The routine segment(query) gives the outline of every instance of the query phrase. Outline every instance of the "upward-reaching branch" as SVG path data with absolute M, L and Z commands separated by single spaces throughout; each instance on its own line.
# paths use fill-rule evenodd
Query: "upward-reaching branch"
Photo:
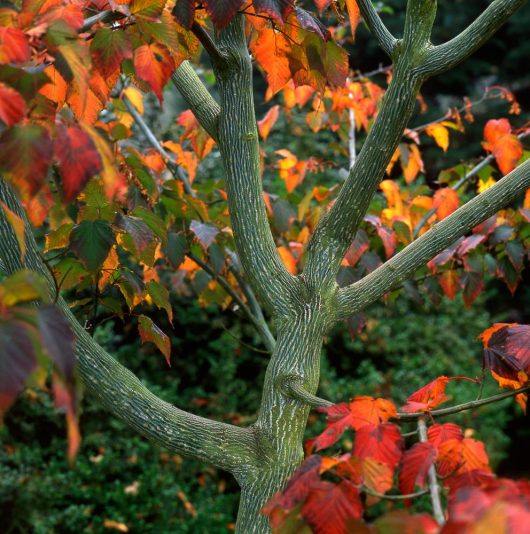
M 529 159 L 499 181 L 493 186 L 474 198 L 442 221 L 436 224 L 427 232 L 371 273 L 352 285 L 339 291 L 337 312 L 338 318 L 345 318 L 374 302 L 403 281 L 412 276 L 415 271 L 482 221 L 493 215 L 530 187 L 530 161 Z
M 226 58 L 225 64 L 214 66 L 221 98 L 221 109 L 218 125 L 218 142 L 226 174 L 226 185 L 231 221 L 238 253 L 246 276 L 258 297 L 271 310 L 281 310 L 289 307 L 298 290 L 297 280 L 287 271 L 278 253 L 270 230 L 264 202 L 260 171 L 258 136 L 253 100 L 252 67 L 246 41 L 242 16 L 237 16 L 218 36 L 218 46 Z
M 402 136 L 409 119 L 412 114 L 420 87 L 424 79 L 420 72 L 427 50 L 430 46 L 429 39 L 436 9 L 436 0 L 408 0 L 404 37 L 394 53 L 394 75 L 389 88 L 385 95 L 378 116 L 331 210 L 320 220 L 308 246 L 306 255 L 307 261 L 303 276 L 312 291 L 322 291 L 328 294 L 334 291 L 336 274 L 341 261 L 356 232 L 366 212 L 373 195 L 384 175 L 385 170 Z
M 76 336 L 77 369 L 87 391 L 96 398 L 104 407 L 148 438 L 171 450 L 200 460 L 243 476 L 246 470 L 257 463 L 254 433 L 249 429 L 245 429 L 200 417 L 179 409 L 162 400 L 148 390 L 137 377 L 106 352 L 86 331 L 75 318 L 66 303 L 60 298 L 58 304 L 69 321 Z M 24 263 L 22 262 L 16 237 L 2 210 L 0 210 L 0 256 L 3 268 L 9 274 L 25 267 L 41 274 L 49 281 L 50 291 L 54 297 L 55 289 L 47 269 L 39 255 L 38 249 L 29 224 L 26 219 L 26 251 Z M 0 177 L 0 200 L 21 217 L 25 215 L 16 197 L 5 182 Z
M 380 46 L 387 55 L 391 58 L 397 42 L 396 39 L 385 26 L 374 7 L 371 0 L 358 0 L 358 5 L 362 16 L 366 24 L 378 42 Z
M 524 4 L 527 0 L 494 0 L 482 14 L 460 34 L 448 42 L 433 48 L 426 66 L 426 73 L 430 76 L 449 70 L 467 58 L 489 40 L 496 31 Z

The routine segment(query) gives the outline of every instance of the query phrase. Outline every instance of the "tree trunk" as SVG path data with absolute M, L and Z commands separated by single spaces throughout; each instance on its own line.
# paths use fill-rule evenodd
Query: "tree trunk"
M 237 532 L 241 534 L 250 532 L 263 533 L 270 532 L 268 521 L 260 512 L 272 495 L 284 488 L 286 482 L 300 465 L 304 459 L 303 442 L 304 434 L 310 409 L 308 405 L 289 397 L 286 393 L 284 384 L 288 378 L 297 377 L 303 381 L 304 387 L 310 394 L 315 394 L 318 386 L 320 367 L 320 360 L 323 337 L 329 323 L 320 298 L 311 302 L 299 303 L 295 315 L 281 320 L 277 320 L 278 331 L 276 348 L 267 369 L 259 414 L 254 427 L 259 437 L 258 442 L 263 447 L 261 452 L 263 460 L 259 468 L 240 481 L 242 493 L 237 523 Z

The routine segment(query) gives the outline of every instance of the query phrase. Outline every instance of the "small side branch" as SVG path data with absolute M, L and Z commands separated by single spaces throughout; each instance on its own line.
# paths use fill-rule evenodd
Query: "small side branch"
M 144 134 L 152 147 L 156 149 L 162 157 L 168 168 L 175 178 L 183 183 L 185 191 L 191 196 L 196 196 L 192 188 L 186 173 L 179 165 L 177 165 L 157 139 L 153 132 L 149 127 L 142 116 L 125 94 L 122 95 L 122 99 L 128 111 L 131 115 L 138 126 Z
M 437 479 L 434 463 L 429 469 L 428 474 L 428 484 L 430 493 L 434 516 L 437 522 L 441 527 L 445 522 L 445 516 L 441 501 L 440 490 Z M 420 442 L 428 442 L 427 430 L 424 417 L 420 417 L 418 420 L 418 431 Z
M 464 411 L 477 408 L 489 404 L 493 403 L 530 391 L 530 385 L 528 385 L 518 389 L 498 394 L 478 400 L 476 400 L 461 404 L 428 412 L 429 416 L 436 417 L 451 415 Z M 398 412 L 399 421 L 408 421 L 417 419 L 425 416 L 425 412 L 406 413 L 402 412 Z
M 278 381 L 278 385 L 283 394 L 291 399 L 296 400 L 313 408 L 324 408 L 333 406 L 334 403 L 311 394 L 304 388 L 304 383 L 303 378 L 297 375 L 287 375 L 281 377 Z
M 337 318 L 344 319 L 379 299 L 392 288 L 411 277 L 415 271 L 478 224 L 494 214 L 512 201 L 530 187 L 530 161 L 529 159 L 491 187 L 468 202 L 442 221 L 436 224 L 428 231 L 374 271 L 357 282 L 338 291 L 338 300 Z
M 237 292 L 225 278 L 214 271 L 210 265 L 191 253 L 187 253 L 188 257 L 196 263 L 214 279 L 218 282 L 228 295 L 230 295 L 232 298 L 246 315 L 253 325 L 270 353 L 273 353 L 276 343 L 265 321 L 260 320 L 253 312 L 250 308 L 241 298 Z
M 183 61 L 170 78 L 201 125 L 216 142 L 218 134 L 218 121 L 221 108 L 201 81 L 189 61 Z
M 472 54 L 491 38 L 506 21 L 524 4 L 526 0 L 494 0 L 482 14 L 462 32 L 451 40 L 439 46 L 435 46 L 431 52 L 424 69 L 425 73 L 430 76 L 442 73 L 454 67 Z
M 396 45 L 397 40 L 390 32 L 382 21 L 374 7 L 371 0 L 358 0 L 358 5 L 362 16 L 371 33 L 374 35 L 379 45 L 388 56 L 391 58 Z

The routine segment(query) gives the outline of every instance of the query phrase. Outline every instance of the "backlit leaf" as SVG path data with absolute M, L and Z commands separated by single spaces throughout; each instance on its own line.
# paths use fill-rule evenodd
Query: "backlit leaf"
M 19 28 L 5 27 L 0 26 L 0 63 L 23 63 L 30 59 L 30 48 L 25 34 Z
M 439 220 L 442 220 L 458 209 L 460 202 L 458 195 L 452 188 L 443 188 L 436 191 L 433 198 L 433 206 L 436 210 L 436 213 Z
M 104 77 L 109 77 L 119 70 L 123 60 L 132 58 L 132 45 L 128 36 L 124 31 L 107 28 L 99 28 L 96 32 L 91 42 L 90 47 L 92 58 L 96 67 Z
M 408 413 L 412 413 L 420 411 L 428 411 L 436 407 L 447 400 L 449 398 L 445 395 L 445 391 L 449 378 L 444 376 L 441 376 L 412 394 L 407 400 L 407 403 L 402 407 L 402 411 Z
M 65 201 L 69 202 L 75 199 L 84 188 L 89 179 L 100 172 L 103 168 L 100 154 L 97 150 L 91 137 L 83 130 L 76 125 L 67 126 L 59 125 L 57 129 L 57 135 L 55 145 L 55 153 L 59 164 Z
M 416 486 L 423 488 L 425 485 L 429 469 L 433 464 L 436 457 L 436 449 L 431 443 L 427 442 L 423 443 L 419 442 L 414 444 L 411 448 L 404 453 L 399 475 L 399 489 L 402 494 L 408 494 L 413 492 Z
M 139 78 L 147 82 L 162 104 L 163 97 L 162 92 L 163 88 L 169 79 L 172 73 L 175 69 L 175 63 L 173 58 L 166 47 L 158 43 L 154 43 L 142 45 L 134 51 L 134 64 L 136 73 Z
M 26 111 L 26 105 L 24 99 L 20 93 L 14 89 L 0 82 L 0 119 L 6 126 L 11 126 L 22 119 Z
M 512 132 L 511 125 L 507 119 L 503 118 L 498 120 L 492 119 L 487 122 L 484 129 L 484 137 L 485 139 L 484 148 L 493 153 L 502 173 L 506 174 L 515 168 L 519 160 L 523 154 L 523 149 L 520 141 Z
M 148 317 L 144 315 L 140 315 L 138 318 L 139 325 L 138 327 L 140 336 L 142 343 L 149 342 L 154 343 L 164 356 L 168 365 L 171 366 L 170 355 L 171 357 L 171 346 L 169 337 Z

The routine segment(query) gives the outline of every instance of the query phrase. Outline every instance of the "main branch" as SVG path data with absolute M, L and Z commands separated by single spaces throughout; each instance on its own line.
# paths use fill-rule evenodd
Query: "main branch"
M 462 32 L 450 41 L 433 48 L 427 66 L 426 73 L 430 76 L 447 71 L 466 59 L 488 41 L 509 18 L 524 4 L 527 0 L 494 0 L 480 16 Z
M 149 439 L 175 452 L 209 463 L 243 477 L 257 462 L 254 432 L 250 429 L 245 429 L 200 417 L 179 409 L 157 397 L 144 386 L 137 377 L 117 361 L 95 342 L 75 318 L 65 302 L 60 297 L 58 304 L 69 321 L 76 336 L 77 369 L 86 390 L 114 415 L 118 417 Z M 55 289 L 49 273 L 41 258 L 29 224 L 26 219 L 26 249 L 25 262 L 21 260 L 17 239 L 4 213 L 0 209 L 0 258 L 3 269 L 9 274 L 26 267 L 41 274 L 48 280 L 51 294 L 54 295 Z M 25 215 L 18 200 L 4 180 L 0 178 L 0 199 L 12 210 L 25 219 Z
M 478 224 L 494 214 L 512 201 L 530 187 L 530 161 L 529 159 L 491 187 L 468 202 L 442 221 L 436 224 L 428 231 L 378 268 L 357 282 L 338 291 L 338 318 L 345 318 L 369 305 L 413 275 L 415 271 Z
M 292 300 L 298 293 L 298 283 L 285 267 L 279 255 L 271 233 L 264 202 L 260 170 L 258 135 L 253 99 L 252 66 L 247 47 L 242 16 L 238 16 L 219 34 L 218 46 L 226 56 L 226 62 L 215 68 L 221 99 L 221 109 L 218 125 L 219 137 L 218 141 L 226 174 L 226 185 L 231 221 L 238 254 L 245 274 L 258 297 L 270 310 L 280 311 L 290 307 Z

